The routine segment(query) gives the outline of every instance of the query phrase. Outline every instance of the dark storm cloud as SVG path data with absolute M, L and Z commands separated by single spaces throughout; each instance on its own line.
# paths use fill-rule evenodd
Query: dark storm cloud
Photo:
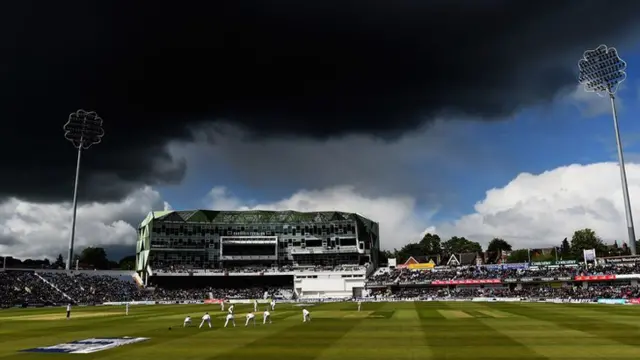
M 583 48 L 622 41 L 640 15 L 640 1 L 617 1 L 604 4 L 600 0 L 468 1 L 372 1 L 259 1 L 223 0 L 208 2 L 208 7 L 189 6 L 185 3 L 118 1 L 24 1 L 3 4 L 0 38 L 4 54 L 0 68 L 0 115 L 5 125 L 0 145 L 4 157 L 0 196 L 12 195 L 39 201 L 67 199 L 73 186 L 74 150 L 62 137 L 61 126 L 70 112 L 80 108 L 95 110 L 105 119 L 106 134 L 102 144 L 86 153 L 82 183 L 82 199 L 108 200 L 121 197 L 140 185 L 177 182 L 184 176 L 185 163 L 169 156 L 164 146 L 172 140 L 189 141 L 189 129 L 202 122 L 223 119 L 239 124 L 262 136 L 295 135 L 322 138 L 349 133 L 367 133 L 388 137 L 416 128 L 436 114 L 463 114 L 478 118 L 499 118 L 527 105 L 551 99 L 562 87 L 576 82 L 573 70 Z

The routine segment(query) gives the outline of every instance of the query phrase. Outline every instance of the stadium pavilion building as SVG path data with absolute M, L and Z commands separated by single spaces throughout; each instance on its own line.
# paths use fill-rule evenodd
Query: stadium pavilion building
M 334 212 L 258 211 L 226 211 L 195 210 L 191 211 L 163 211 L 151 212 L 139 226 L 136 253 L 136 269 L 139 275 L 145 278 L 162 269 L 223 269 L 233 267 L 259 265 L 275 267 L 288 265 L 305 266 L 333 266 L 350 264 L 355 265 L 369 263 L 377 267 L 379 243 L 379 224 L 356 213 Z

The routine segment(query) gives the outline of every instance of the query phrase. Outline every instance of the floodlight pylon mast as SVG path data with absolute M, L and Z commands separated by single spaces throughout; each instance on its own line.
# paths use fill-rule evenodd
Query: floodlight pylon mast
M 626 171 L 626 166 L 624 158 L 623 149 L 619 128 L 619 124 L 616 103 L 614 93 L 609 94 L 612 109 L 612 113 L 617 149 L 621 181 L 624 202 L 629 246 L 632 255 L 637 255 L 635 230 L 630 201 Z
M 71 270 L 73 258 L 73 253 L 75 238 L 76 227 L 77 211 L 77 197 L 80 171 L 82 150 L 82 146 L 79 146 L 77 153 L 77 160 L 75 172 L 74 189 L 73 195 L 72 210 L 72 220 L 68 250 L 68 253 L 66 265 L 66 270 Z M 82 137 L 80 141 L 82 144 Z
M 619 86 L 626 78 L 626 62 L 620 58 L 616 49 L 605 45 L 601 45 L 595 49 L 585 51 L 583 57 L 578 64 L 580 72 L 579 81 L 587 92 L 594 92 L 601 96 L 608 95 L 611 103 L 620 172 L 622 189 L 626 218 L 628 241 L 629 247 L 632 255 L 637 255 L 635 232 L 627 180 L 625 163 L 624 158 L 615 98 L 615 94 Z
M 65 138 L 70 141 L 77 150 L 77 157 L 72 208 L 72 216 L 68 254 L 65 268 L 68 271 L 72 269 L 73 263 L 73 253 L 75 241 L 77 210 L 79 178 L 82 154 L 83 149 L 89 149 L 91 145 L 100 143 L 104 132 L 102 125 L 102 119 L 94 112 L 88 112 L 83 110 L 79 110 L 70 114 L 67 122 L 63 128 L 65 132 Z

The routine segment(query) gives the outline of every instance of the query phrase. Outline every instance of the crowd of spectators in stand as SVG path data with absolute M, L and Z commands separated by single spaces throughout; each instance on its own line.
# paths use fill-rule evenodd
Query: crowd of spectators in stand
M 92 304 L 107 302 L 141 301 L 148 300 L 202 300 L 212 297 L 216 299 L 237 299 L 241 298 L 258 299 L 269 297 L 289 299 L 294 296 L 291 288 L 267 288 L 261 287 L 238 289 L 207 288 L 172 290 L 164 288 L 146 289 L 140 288 L 133 280 L 132 276 L 125 277 L 97 274 L 54 272 L 13 271 L 0 271 L 0 307 L 28 304 L 41 304 L 45 305 L 73 303 Z M 405 282 L 414 283 L 437 280 L 512 278 L 539 277 L 571 277 L 579 275 L 640 274 L 640 264 L 624 264 L 620 265 L 604 264 L 605 265 L 568 267 L 541 267 L 533 269 L 495 269 L 479 267 L 465 267 L 431 270 L 410 270 L 406 269 L 382 270 L 370 279 L 369 285 Z M 584 288 L 580 286 L 549 287 L 543 284 L 536 285 L 528 284 L 522 287 L 486 287 L 482 289 L 463 288 L 454 290 L 440 287 L 412 288 L 402 287 L 391 290 L 384 286 L 370 289 L 370 294 L 380 297 L 403 298 L 431 298 L 492 296 L 558 298 L 586 299 L 607 298 L 640 298 L 640 288 L 617 285 Z M 237 271 L 256 273 L 258 268 L 238 268 Z M 313 271 L 325 271 L 324 267 L 312 267 Z
M 81 273 L 71 276 L 65 273 L 53 273 L 43 272 L 38 275 L 60 292 L 66 294 L 72 302 L 79 302 L 93 304 L 107 302 L 118 302 L 136 300 L 146 297 L 144 293 L 132 279 L 124 280 L 118 277 L 107 275 L 89 275 Z
M 32 271 L 1 271 L 0 276 L 0 307 L 17 306 L 25 304 L 38 305 L 64 304 L 68 303 L 97 304 L 110 301 L 131 301 L 143 299 L 147 294 L 134 283 L 132 279 L 124 281 L 117 277 L 106 275 L 92 275 L 80 274 L 70 275 L 66 273 L 50 273 L 46 272 L 36 273 Z
M 63 303 L 69 301 L 59 292 L 52 292 L 51 287 L 40 279 L 32 272 L 21 272 L 5 271 L 0 273 L 0 307 L 10 306 L 16 304 L 28 303 L 35 304 L 42 304 Z
M 289 273 L 305 271 L 311 272 L 334 271 L 363 271 L 367 269 L 366 265 L 344 265 L 330 266 L 316 266 L 294 265 L 286 265 L 277 267 L 257 266 L 233 267 L 229 267 L 222 269 L 200 269 L 174 266 L 162 268 L 153 268 L 153 271 L 160 274 L 169 274 L 210 273 L 214 274 L 233 273 L 245 273 L 249 274 L 262 273 Z
M 28 305 L 81 304 L 100 304 L 106 302 L 146 301 L 167 300 L 203 300 L 212 297 L 216 299 L 261 299 L 265 297 L 272 297 L 282 299 L 289 299 L 293 297 L 293 289 L 281 288 L 270 288 L 258 287 L 254 288 L 232 289 L 209 288 L 172 290 L 160 288 L 148 289 L 143 289 L 136 284 L 131 276 L 123 277 L 97 274 L 53 272 L 13 271 L 0 271 L 0 308 L 4 307 Z
M 581 300 L 614 299 L 640 298 L 640 288 L 628 286 L 596 286 L 584 288 L 576 286 L 553 287 L 542 285 L 538 285 L 512 289 L 503 287 L 487 288 L 461 288 L 452 290 L 444 288 L 424 287 L 402 288 L 392 291 L 385 289 L 377 289 L 370 292 L 369 296 L 374 298 L 383 299 L 468 299 L 476 297 L 504 297 L 534 299 L 552 299 L 552 298 Z
M 526 269 L 504 269 L 485 267 L 474 267 L 476 266 L 454 268 L 438 269 L 414 270 L 406 268 L 389 270 L 382 269 L 367 280 L 369 284 L 408 283 L 416 283 L 439 280 L 486 279 L 515 279 L 531 277 L 571 277 L 589 275 L 627 274 L 640 273 L 640 264 L 623 264 L 619 265 L 609 264 L 601 264 L 603 265 L 577 266 L 537 267 Z
M 290 298 L 292 296 L 292 292 L 286 289 L 273 287 L 265 289 L 261 287 L 236 289 L 230 288 L 220 288 L 206 287 L 208 288 L 188 289 L 170 289 L 156 288 L 153 295 L 153 300 L 201 300 L 210 298 L 217 299 L 251 299 L 276 298 Z

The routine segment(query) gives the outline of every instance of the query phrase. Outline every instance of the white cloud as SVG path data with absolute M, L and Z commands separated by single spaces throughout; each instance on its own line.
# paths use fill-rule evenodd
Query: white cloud
M 565 237 L 570 237 L 575 230 L 586 227 L 594 229 L 605 241 L 626 241 L 626 227 L 617 163 L 598 163 L 587 165 L 572 165 L 555 169 L 539 174 L 521 174 L 504 187 L 488 190 L 484 199 L 475 205 L 474 212 L 451 222 L 437 223 L 433 221 L 433 213 L 421 212 L 416 197 L 405 195 L 373 195 L 362 193 L 352 186 L 329 187 L 321 190 L 301 190 L 288 197 L 272 202 L 259 203 L 251 200 L 238 198 L 223 187 L 213 188 L 206 197 L 206 207 L 214 209 L 259 209 L 313 211 L 328 211 L 335 210 L 359 213 L 380 223 L 382 248 L 398 248 L 410 241 L 417 241 L 424 232 L 437 232 L 445 239 L 454 235 L 467 237 L 486 245 L 492 237 L 503 237 L 517 247 L 532 247 L 556 245 Z M 0 204 L 0 255 L 12 255 L 18 257 L 53 257 L 61 252 L 65 254 L 69 236 L 71 204 L 36 204 L 12 199 Z M 76 243 L 79 248 L 89 245 L 108 245 L 134 244 L 136 231 L 130 224 L 136 224 L 152 209 L 171 209 L 154 189 L 146 187 L 117 203 L 83 205 L 79 207 Z M 640 217 L 640 164 L 627 164 L 628 177 L 632 199 L 635 214 Z
M 538 175 L 522 173 L 503 188 L 497 188 L 487 191 L 485 199 L 475 204 L 475 212 L 450 223 L 438 225 L 437 230 L 444 235 L 460 235 L 486 243 L 493 237 L 502 237 L 517 247 L 533 247 L 549 245 L 557 245 L 566 237 L 570 238 L 575 230 L 587 227 L 592 229 L 607 242 L 626 242 L 627 234 L 618 163 L 597 163 L 588 165 L 573 165 L 557 168 Z M 627 163 L 627 172 L 633 212 L 640 217 L 640 165 Z
M 583 85 L 578 85 L 575 90 L 568 94 L 567 100 L 579 109 L 584 117 L 594 117 L 611 113 L 611 105 L 609 97 L 602 97 L 594 93 L 586 92 Z M 620 97 L 617 97 L 616 104 L 618 112 L 622 111 L 624 105 Z M 619 90 L 620 91 L 625 89 L 624 83 L 620 85 Z
M 536 175 L 524 173 L 519 175 L 504 187 L 488 190 L 484 199 L 476 204 L 473 213 L 461 217 L 455 221 L 435 223 L 432 219 L 433 213 L 419 213 L 415 198 L 408 196 L 366 196 L 349 186 L 334 187 L 316 191 L 299 191 L 289 197 L 274 202 L 261 204 L 236 198 L 223 187 L 214 188 L 207 197 L 207 205 L 215 209 L 262 209 L 311 211 L 338 210 L 359 213 L 380 223 L 382 247 L 387 249 L 400 247 L 408 242 L 418 240 L 425 231 L 437 233 L 444 239 L 454 236 L 463 236 L 486 245 L 494 237 L 504 238 L 517 248 L 548 246 L 558 245 L 566 237 L 570 238 L 574 231 L 586 227 L 592 228 L 607 242 L 626 241 L 626 226 L 617 163 L 598 163 L 587 165 L 572 165 L 558 168 Z M 640 165 L 628 164 L 627 168 L 630 189 L 635 214 L 640 217 Z
M 20 258 L 41 258 L 45 256 L 51 259 L 60 253 L 66 258 L 66 252 L 70 235 L 71 203 L 55 204 L 45 204 L 31 203 L 15 199 L 10 199 L 0 204 L 0 254 L 14 256 Z M 88 245 L 108 246 L 113 245 L 132 245 L 132 252 L 136 237 L 136 229 L 129 224 L 138 224 L 152 209 L 157 210 L 171 207 L 167 203 L 163 202 L 158 192 L 149 187 L 144 187 L 118 202 L 108 203 L 91 203 L 78 206 L 75 245 L 76 251 Z
M 334 211 L 355 212 L 380 223 L 381 240 L 384 248 L 390 249 L 396 247 L 400 247 L 409 242 L 417 241 L 425 230 L 430 214 L 421 215 L 417 213 L 415 198 L 407 196 L 366 196 L 359 193 L 351 186 L 339 186 L 316 191 L 302 190 L 287 198 L 272 203 L 258 204 L 242 200 L 232 195 L 224 187 L 214 187 L 207 196 L 207 204 L 211 209 L 238 210 L 247 210 L 251 209 L 272 210 L 319 211 Z

